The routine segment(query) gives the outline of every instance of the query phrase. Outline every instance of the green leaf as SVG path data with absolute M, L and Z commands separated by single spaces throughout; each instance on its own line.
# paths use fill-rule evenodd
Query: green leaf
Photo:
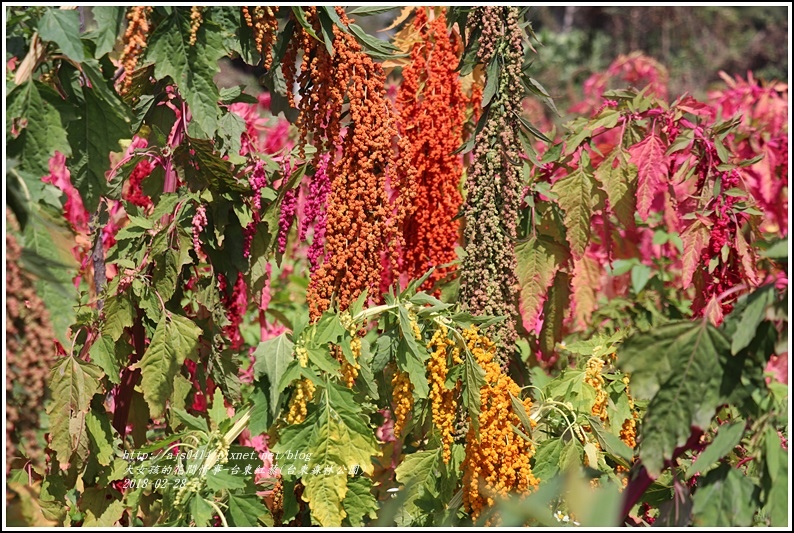
M 731 353 L 735 355 L 751 344 L 758 331 L 758 327 L 764 319 L 766 308 L 774 302 L 774 285 L 767 285 L 755 291 L 747 297 L 748 303 L 742 314 L 738 325 L 731 342 Z
M 560 453 L 559 467 L 562 472 L 574 472 L 581 468 L 584 448 L 577 438 L 572 438 L 566 443 L 564 445 Z
M 95 211 L 101 197 L 108 192 L 108 183 L 106 174 L 110 169 L 109 153 L 121 151 L 119 140 L 130 137 L 130 122 L 124 107 L 114 93 L 100 90 L 104 81 L 98 75 L 92 79 L 93 88 L 84 87 L 79 119 L 71 122 L 68 127 L 69 139 L 74 149 L 73 157 L 68 161 L 75 187 L 79 190 L 87 211 Z M 91 70 L 85 66 L 86 73 Z
M 160 296 L 164 302 L 168 302 L 174 294 L 178 283 L 179 275 L 179 268 L 177 264 L 177 253 L 173 249 L 169 249 L 163 254 L 158 256 L 155 260 L 155 268 L 153 274 L 153 278 L 154 288 Z
M 605 453 L 611 456 L 623 465 L 624 467 L 629 468 L 633 459 L 634 454 L 632 449 L 616 436 L 605 429 L 598 418 L 592 416 L 588 416 L 589 423 L 598 441 Z
M 393 57 L 392 54 L 399 50 L 395 46 L 383 40 L 369 35 L 359 26 L 357 24 L 351 23 L 348 27 L 363 46 L 368 49 L 368 53 L 373 57 L 381 57 L 386 58 Z
M 213 517 L 216 513 L 215 509 L 199 494 L 193 494 L 189 506 L 192 517 L 196 527 L 208 527 L 212 522 Z
M 491 101 L 496 93 L 499 83 L 499 68 L 498 55 L 495 54 L 488 65 L 486 76 L 486 84 L 484 89 L 481 103 L 481 107 L 486 107 Z
M 272 422 L 272 417 L 266 393 L 263 391 L 261 386 L 256 386 L 254 390 L 249 397 L 253 404 L 251 415 L 251 421 L 248 427 L 252 436 L 260 435 L 266 432 Z
M 262 517 L 268 515 L 269 513 L 261 498 L 255 494 L 246 494 L 240 495 L 230 492 L 228 502 L 228 513 L 229 525 L 235 527 L 259 527 L 263 522 Z
M 279 386 L 282 375 L 294 357 L 294 343 L 289 340 L 286 332 L 276 337 L 260 343 L 253 354 L 255 358 L 254 369 L 255 378 L 259 379 L 263 375 L 267 377 L 270 384 L 269 395 L 269 402 L 273 416 L 277 416 L 281 402 L 281 397 L 284 387 Z
M 108 378 L 111 383 L 116 384 L 120 384 L 120 372 L 122 367 L 126 365 L 132 352 L 132 347 L 127 343 L 120 343 L 116 342 L 107 336 L 103 335 L 96 339 L 90 349 L 91 361 L 100 367 Z
M 468 349 L 465 349 L 463 380 L 463 402 L 468 412 L 470 418 L 470 422 L 475 432 L 479 431 L 479 417 L 481 406 L 481 388 L 486 386 L 485 375 L 485 370 L 478 364 L 473 355 Z
M 632 374 L 632 388 L 637 399 L 651 397 L 641 428 L 640 457 L 651 475 L 658 476 L 666 459 L 671 459 L 674 450 L 688 440 L 692 427 L 705 428 L 709 423 L 717 406 L 724 402 L 721 392 L 724 373 L 720 360 L 730 353 L 730 345 L 722 333 L 704 320 L 693 323 L 683 321 L 663 325 L 650 332 L 635 334 L 623 343 L 617 362 L 623 370 Z
M 440 475 L 441 461 L 441 448 L 431 450 L 419 451 L 406 455 L 401 463 L 395 470 L 396 480 L 403 485 L 400 492 L 404 500 L 401 511 L 406 515 L 400 521 L 404 524 L 411 523 L 427 513 L 421 505 L 423 499 L 436 493 L 436 486 Z
M 48 8 L 40 20 L 38 27 L 38 32 L 42 39 L 46 41 L 55 42 L 68 57 L 76 62 L 80 63 L 84 61 L 85 57 L 83 44 L 80 38 L 80 16 L 77 10 L 65 10 L 54 8 Z
M 697 527 L 748 527 L 752 525 L 754 512 L 757 505 L 757 492 L 750 478 L 745 475 L 739 470 L 723 463 L 698 481 L 698 488 L 693 497 L 694 502 L 693 511 L 693 525 Z
M 208 412 L 212 426 L 213 431 L 218 429 L 219 426 L 224 422 L 229 420 L 229 418 L 224 402 L 223 394 L 220 388 L 216 388 L 213 397 L 211 406 Z
M 86 34 L 85 37 L 94 41 L 96 48 L 94 56 L 98 59 L 112 51 L 121 32 L 125 12 L 125 8 L 118 6 L 102 6 L 99 5 L 91 7 L 91 13 L 97 25 L 97 29 Z
M 364 16 L 369 16 L 376 15 L 388 12 L 393 10 L 398 6 L 362 6 L 354 9 L 347 14 L 350 16 L 355 16 L 353 15 Z
M 312 27 L 306 19 L 305 14 L 302 7 L 298 6 L 292 6 L 292 11 L 295 18 L 303 28 L 306 33 L 316 40 L 321 41 L 317 35 Z
M 145 62 L 155 64 L 155 76 L 159 81 L 169 76 L 174 80 L 188 105 L 193 117 L 191 125 L 197 124 L 204 135 L 211 138 L 217 130 L 220 111 L 218 104 L 220 96 L 219 91 L 213 79 L 218 70 L 218 60 L 227 53 L 216 24 L 206 19 L 202 25 L 195 45 L 190 45 L 191 22 L 184 8 L 174 8 L 166 18 L 159 23 L 149 39 Z
M 163 415 L 166 402 L 171 396 L 174 390 L 174 380 L 185 359 L 196 352 L 198 345 L 198 339 L 202 331 L 194 322 L 185 317 L 168 313 L 164 313 L 159 322 L 149 345 L 140 362 L 136 366 L 142 370 L 142 381 L 141 388 L 152 418 L 158 418 Z
M 346 330 L 342 325 L 340 319 L 335 313 L 329 312 L 325 312 L 317 323 L 315 327 L 314 335 L 312 340 L 315 345 L 320 346 L 324 346 L 330 343 L 338 343 L 340 339 Z
M 109 420 L 106 415 L 100 414 L 101 418 L 92 412 L 88 412 L 85 421 L 94 454 L 98 463 L 103 466 L 109 466 L 115 458 L 115 452 L 113 446 L 113 434 Z
M 533 475 L 543 484 L 554 478 L 560 471 L 559 464 L 564 444 L 561 438 L 551 438 L 541 442 L 537 447 L 536 452 L 533 458 L 534 464 L 532 468 Z
M 170 410 L 183 425 L 189 430 L 193 430 L 208 434 L 209 432 L 209 428 L 205 419 L 200 417 L 195 416 L 187 412 L 181 408 L 172 407 Z M 172 423 L 174 427 L 178 427 L 178 424 Z
M 377 518 L 378 505 L 377 501 L 371 492 L 372 485 L 372 481 L 362 476 L 358 476 L 348 480 L 347 486 L 348 491 L 342 503 L 351 526 L 356 527 L 364 527 L 367 523 L 367 518 L 372 519 Z
M 558 195 L 558 203 L 565 213 L 564 222 L 567 232 L 566 238 L 571 245 L 571 254 L 578 259 L 582 256 L 590 239 L 591 228 L 590 224 L 592 200 L 595 195 L 593 176 L 589 168 L 589 161 L 585 154 L 582 155 L 579 166 L 565 177 L 554 184 L 551 190 Z
M 718 430 L 717 434 L 712 441 L 698 457 L 696 461 L 687 469 L 686 477 L 689 478 L 698 472 L 705 473 L 713 466 L 713 464 L 730 453 L 741 440 L 744 432 L 745 423 L 742 419 L 734 422 L 721 425 Z
M 45 412 L 49 415 L 51 440 L 49 447 L 56 453 L 59 461 L 63 464 L 67 463 L 80 444 L 81 439 L 86 438 L 86 419 L 92 397 L 100 391 L 100 380 L 103 373 L 98 366 L 83 361 L 73 356 L 68 356 L 57 362 L 50 372 L 49 383 L 52 398 Z
M 42 191 L 41 177 L 49 174 L 49 160 L 57 150 L 68 157 L 72 152 L 59 110 L 42 96 L 52 89 L 31 80 L 10 90 L 7 96 L 6 106 L 6 124 L 7 154 L 19 158 L 21 169 L 32 177 L 28 188 L 33 200 L 38 200 Z
M 554 280 L 549 290 L 548 296 L 543 306 L 544 320 L 539 337 L 541 352 L 548 355 L 552 354 L 556 348 L 556 344 L 562 340 L 563 328 L 563 321 L 568 310 L 568 306 L 570 297 L 570 274 L 560 270 L 555 275 Z
M 640 293 L 646 285 L 651 276 L 652 272 L 650 267 L 644 264 L 635 264 L 631 270 L 631 277 L 632 289 L 635 295 Z

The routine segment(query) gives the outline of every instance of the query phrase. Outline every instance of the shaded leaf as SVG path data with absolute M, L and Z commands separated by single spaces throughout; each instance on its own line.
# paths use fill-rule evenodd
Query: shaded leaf
M 85 56 L 83 44 L 80 38 L 80 16 L 77 10 L 65 10 L 54 8 L 48 8 L 39 21 L 38 30 L 39 34 L 43 40 L 48 41 L 55 42 L 69 58 L 79 63 L 85 61 Z
M 583 153 L 578 167 L 563 178 L 554 183 L 551 190 L 558 196 L 558 203 L 565 213 L 564 218 L 567 239 L 571 246 L 571 252 L 574 258 L 580 258 L 584 253 L 586 247 L 590 240 L 591 228 L 592 200 L 595 194 L 593 176 L 589 168 L 589 161 L 585 154 Z
M 269 402 L 272 413 L 275 417 L 280 409 L 282 393 L 286 385 L 282 387 L 279 386 L 282 375 L 293 360 L 294 344 L 287 336 L 286 332 L 276 337 L 260 343 L 254 352 L 254 374 L 257 380 L 262 376 L 267 376 L 270 385 L 269 394 Z

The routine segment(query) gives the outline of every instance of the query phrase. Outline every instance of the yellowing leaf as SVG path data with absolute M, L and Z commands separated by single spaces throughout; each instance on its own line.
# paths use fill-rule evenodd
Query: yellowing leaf
M 316 520 L 321 527 L 341 527 L 343 518 L 347 515 L 342 505 L 347 492 L 347 473 L 340 474 L 336 472 L 328 475 L 322 474 L 306 476 L 303 481 L 305 488 L 302 499 L 309 503 L 312 518 Z

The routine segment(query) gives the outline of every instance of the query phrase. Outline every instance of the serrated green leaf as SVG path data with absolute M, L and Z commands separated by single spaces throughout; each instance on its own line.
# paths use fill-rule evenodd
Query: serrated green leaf
M 259 527 L 263 522 L 263 517 L 269 514 L 268 510 L 263 503 L 262 498 L 255 494 L 246 494 L 240 495 L 230 492 L 228 502 L 228 513 L 229 525 L 235 527 Z
M 110 337 L 102 335 L 94 341 L 89 352 L 91 357 L 91 361 L 100 367 L 108 378 L 111 383 L 116 384 L 120 384 L 120 373 L 122 366 L 126 366 L 129 356 L 132 352 L 132 347 L 126 343 L 120 343 L 113 341 Z
M 225 491 L 229 492 L 246 488 L 246 478 L 239 474 L 232 474 L 229 470 L 229 466 L 222 468 L 216 473 L 212 470 L 208 472 L 205 478 L 206 482 L 208 488 L 216 492 L 221 491 Z
M 142 370 L 142 388 L 144 397 L 149 407 L 152 418 L 158 418 L 163 415 L 166 402 L 171 396 L 174 390 L 174 379 L 186 358 L 194 354 L 198 346 L 198 339 L 202 331 L 194 322 L 185 317 L 164 312 L 159 322 L 149 345 L 141 360 L 136 366 Z
M 562 340 L 563 328 L 563 322 L 568 309 L 570 294 L 570 274 L 560 270 L 556 272 L 553 283 L 549 289 L 548 296 L 543 305 L 544 321 L 539 335 L 540 347 L 542 353 L 546 355 L 552 354 L 556 348 L 557 343 Z
M 32 175 L 32 180 L 26 180 L 30 185 L 28 189 L 34 201 L 39 199 L 42 188 L 40 178 L 49 173 L 49 160 L 57 150 L 68 157 L 72 152 L 59 110 L 44 98 L 42 94 L 52 90 L 38 82 L 31 80 L 10 90 L 7 96 L 6 106 L 6 122 L 7 154 L 19 158 L 20 168 L 24 171 L 23 176 Z
M 651 332 L 636 334 L 625 341 L 619 353 L 618 362 L 622 369 L 632 374 L 632 389 L 637 398 L 652 397 L 641 425 L 640 442 L 640 457 L 651 475 L 656 476 L 662 469 L 665 459 L 670 459 L 674 450 L 686 442 L 693 427 L 705 428 L 713 417 L 716 407 L 725 401 L 721 391 L 725 372 L 720 361 L 730 353 L 730 344 L 721 332 L 705 321 L 691 323 L 681 321 L 660 326 Z M 648 345 L 650 339 L 656 340 L 656 344 Z
M 40 20 L 38 26 L 38 31 L 41 38 L 46 41 L 55 42 L 68 57 L 76 62 L 80 63 L 85 60 L 85 56 L 83 44 L 80 38 L 80 18 L 79 13 L 75 10 L 65 10 L 54 8 L 48 8 Z
M 366 477 L 359 476 L 348 480 L 347 486 L 348 491 L 342 503 L 350 525 L 354 527 L 364 527 L 367 523 L 367 518 L 372 519 L 377 518 L 378 504 L 371 492 L 372 482 Z
M 339 316 L 331 312 L 325 312 L 316 324 L 314 334 L 312 341 L 316 346 L 324 346 L 330 343 L 338 343 L 340 339 L 346 330 L 342 325 Z
M 209 434 L 209 428 L 205 419 L 203 418 L 192 415 L 181 408 L 173 407 L 170 410 L 183 425 L 189 430 L 193 430 Z M 179 425 L 172 422 L 175 428 Z
M 216 388 L 213 397 L 211 406 L 208 411 L 208 412 L 212 426 L 211 427 L 213 431 L 217 429 L 224 422 L 229 420 L 229 418 L 224 402 L 223 394 L 220 388 Z
M 164 302 L 168 302 L 174 294 L 177 286 L 179 275 L 179 269 L 177 263 L 177 254 L 173 249 L 168 249 L 165 254 L 158 256 L 155 261 L 155 268 L 153 274 L 153 278 L 154 288 L 160 296 Z
M 294 343 L 288 339 L 286 332 L 276 337 L 260 343 L 253 354 L 255 358 L 254 371 L 256 379 L 266 375 L 270 384 L 269 395 L 269 402 L 273 416 L 277 415 L 281 402 L 281 396 L 284 389 L 279 386 L 281 377 L 294 357 Z
M 174 8 L 166 18 L 159 23 L 149 39 L 146 55 L 146 61 L 155 65 L 155 76 L 159 81 L 169 76 L 174 80 L 187 103 L 193 118 L 192 124 L 197 124 L 205 136 L 212 138 L 217 130 L 220 111 L 218 104 L 220 95 L 213 79 L 218 70 L 218 60 L 227 53 L 218 26 L 206 19 L 199 30 L 200 34 L 195 45 L 190 46 L 191 22 L 185 8 Z
M 199 494 L 194 494 L 190 501 L 189 507 L 191 516 L 196 527 L 207 527 L 211 525 L 213 521 L 213 517 L 216 513 L 215 509 Z
M 589 163 L 583 153 L 578 167 L 565 177 L 554 184 L 551 190 L 558 195 L 558 203 L 565 213 L 564 222 L 567 232 L 566 237 L 571 246 L 571 253 L 576 258 L 581 258 L 590 239 L 591 227 L 590 219 L 592 212 L 592 199 L 595 194 L 593 176 L 589 168 Z
M 85 37 L 94 41 L 96 47 L 94 56 L 98 59 L 112 51 L 121 32 L 122 22 L 124 20 L 125 8 L 118 6 L 102 6 L 98 5 L 91 7 L 91 13 L 97 25 L 97 29 L 86 34 Z
M 696 461 L 687 469 L 686 477 L 689 478 L 698 472 L 705 473 L 720 459 L 730 453 L 741 440 L 744 432 L 745 421 L 740 420 L 734 422 L 721 425 L 718 429 L 717 434 L 712 441 L 698 457 Z
M 564 444 L 560 453 L 559 468 L 563 472 L 575 471 L 582 467 L 583 447 L 578 439 L 573 438 Z
M 50 433 L 52 437 L 49 447 L 56 453 L 60 462 L 65 464 L 76 450 L 81 439 L 86 438 L 85 421 L 92 397 L 100 390 L 100 380 L 103 373 L 98 366 L 83 361 L 73 356 L 68 356 L 57 362 L 50 372 L 49 383 L 51 394 L 51 400 L 46 410 L 50 420 Z

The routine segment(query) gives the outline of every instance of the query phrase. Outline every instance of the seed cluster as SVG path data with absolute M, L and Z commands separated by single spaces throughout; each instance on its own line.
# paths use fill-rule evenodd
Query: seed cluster
M 325 254 L 323 261 L 312 275 L 307 293 L 311 319 L 316 321 L 334 297 L 339 309 L 346 309 L 366 288 L 376 295 L 381 273 L 381 253 L 387 249 L 389 214 L 386 186 L 390 164 L 393 158 L 392 141 L 396 134 L 392 110 L 386 97 L 384 70 L 368 56 L 353 36 L 333 26 L 333 55 L 329 54 L 324 45 L 309 35 L 299 24 L 296 36 L 289 44 L 283 65 L 290 100 L 300 111 L 297 123 L 301 135 L 300 146 L 305 146 L 311 136 L 318 153 L 341 153 L 328 167 L 327 172 L 331 187 L 326 206 Z M 305 8 L 306 19 L 319 34 L 320 24 L 316 6 Z M 349 117 L 342 136 L 342 113 L 346 96 L 349 103 L 347 110 Z M 300 87 L 302 97 L 296 105 L 291 88 L 296 83 Z M 337 8 L 337 13 L 343 25 L 350 22 L 342 8 Z M 303 53 L 299 76 L 296 71 L 297 54 L 301 48 Z
M 191 6 L 191 13 L 190 17 L 191 21 L 189 45 L 193 47 L 196 43 L 198 31 L 203 21 L 203 14 L 204 6 Z
M 304 378 L 297 383 L 290 400 L 289 409 L 286 419 L 288 424 L 298 424 L 303 422 L 307 415 L 307 404 L 312 398 L 316 387 L 311 380 Z
M 278 21 L 276 17 L 279 7 L 277 6 L 254 6 L 252 14 L 248 6 L 243 6 L 242 9 L 244 19 L 249 28 L 253 31 L 256 47 L 264 61 L 264 67 L 269 70 L 272 64 L 272 46 L 275 41 L 278 30 Z
M 460 348 L 454 340 L 449 337 L 448 328 L 442 324 L 436 330 L 428 343 L 427 347 L 431 354 L 427 364 L 427 373 L 430 387 L 429 394 L 431 405 L 433 423 L 441 434 L 443 462 L 448 463 L 451 457 L 451 448 L 455 434 L 455 423 L 458 403 L 455 398 L 460 388 L 448 389 L 445 384 L 449 371 L 448 358 L 451 354 L 452 364 L 461 364 Z
M 461 206 L 460 182 L 463 171 L 461 157 L 453 153 L 462 141 L 466 102 L 462 92 L 460 78 L 455 70 L 460 52 L 458 40 L 447 33 L 445 11 L 429 22 L 427 8 L 419 7 L 413 23 L 421 39 L 412 46 L 410 63 L 402 70 L 403 81 L 398 90 L 396 105 L 399 113 L 399 132 L 407 141 L 407 148 L 403 155 L 415 171 L 413 207 L 406 215 L 403 225 L 404 251 L 403 269 L 411 279 L 421 277 L 428 269 L 452 262 L 456 259 L 455 246 L 458 240 L 459 224 L 455 218 Z M 420 288 L 426 290 L 431 289 L 435 282 L 453 271 L 453 267 L 437 268 Z
M 586 368 L 584 381 L 593 387 L 596 392 L 596 397 L 591 412 L 594 416 L 598 416 L 602 421 L 606 421 L 608 414 L 607 409 L 608 395 L 604 388 L 605 381 L 601 373 L 604 366 L 604 361 L 599 357 L 593 356 L 588 360 Z
M 399 438 L 407 422 L 408 417 L 413 409 L 413 386 L 407 372 L 397 371 L 394 375 L 391 382 L 393 391 L 394 413 L 395 418 L 394 425 L 394 433 L 395 437 Z
M 473 424 L 469 430 L 466 440 L 465 458 L 463 464 L 463 505 L 475 521 L 484 509 L 493 505 L 497 497 L 505 496 L 510 492 L 525 494 L 540 483 L 531 472 L 530 459 L 534 454 L 534 445 L 520 436 L 513 430 L 513 426 L 522 427 L 520 420 L 512 410 L 510 395 L 520 399 L 520 387 L 502 369 L 496 360 L 497 346 L 479 331 L 475 325 L 462 332 L 468 348 L 477 362 L 485 371 L 486 384 L 480 390 L 481 409 L 479 416 L 479 432 L 475 432 Z M 522 402 L 528 413 L 532 405 L 531 399 L 527 398 Z
M 134 6 L 129 8 L 127 14 L 127 18 L 129 22 L 123 38 L 124 48 L 121 55 L 121 64 L 124 70 L 125 75 L 118 93 L 123 95 L 128 92 L 132 84 L 132 73 L 136 68 L 140 58 L 145 50 L 147 45 L 147 40 L 150 29 L 149 15 L 153 12 L 153 8 L 149 6 Z
M 488 115 L 482 131 L 477 135 L 466 185 L 467 194 L 463 211 L 466 217 L 464 235 L 466 254 L 461 267 L 460 299 L 465 308 L 472 313 L 505 316 L 506 320 L 488 328 L 488 335 L 497 343 L 499 364 L 506 367 L 510 347 L 514 346 L 517 338 L 515 326 L 518 317 L 514 245 L 522 185 L 520 167 L 514 163 L 520 161 L 518 131 L 524 91 L 521 79 L 523 55 L 523 33 L 519 24 L 519 10 L 515 7 L 488 6 L 476 8 L 472 20 L 482 24 L 482 35 L 478 58 L 485 65 L 496 59 L 502 65 L 495 94 L 485 110 Z

